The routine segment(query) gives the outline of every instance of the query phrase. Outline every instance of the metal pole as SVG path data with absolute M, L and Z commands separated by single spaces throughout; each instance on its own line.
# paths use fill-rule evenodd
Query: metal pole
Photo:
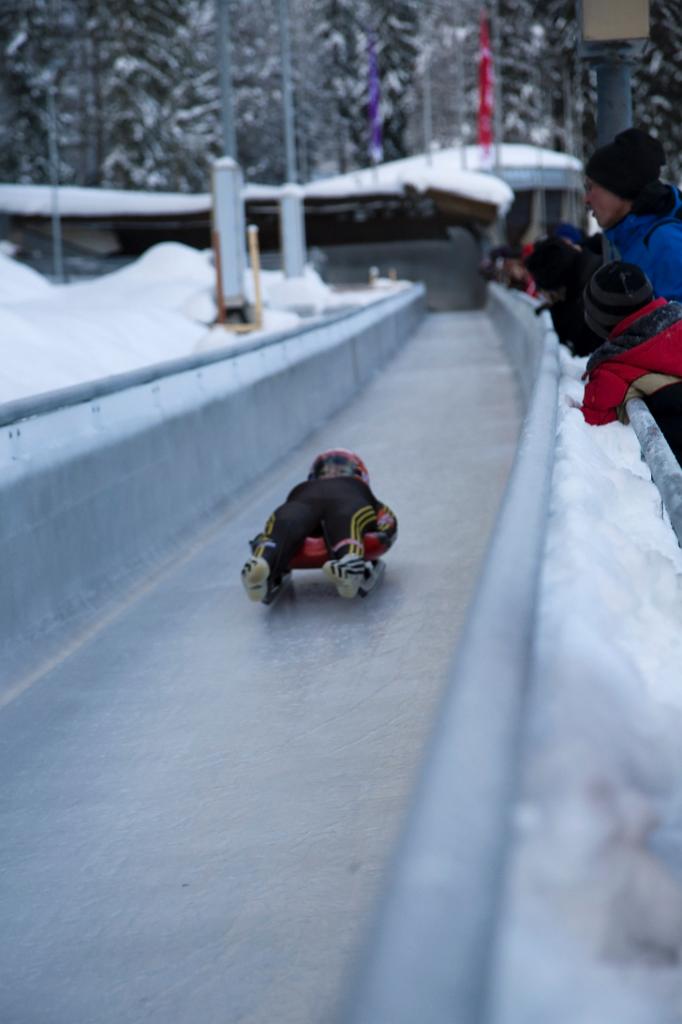
M 57 282 L 64 283 L 63 250 L 60 215 L 59 210 L 59 171 L 58 130 L 55 97 L 56 86 L 53 78 L 48 87 L 47 96 L 48 118 L 48 138 L 51 192 L 53 275 Z
M 460 151 L 460 162 L 462 167 L 464 166 L 463 151 L 464 146 L 463 127 L 464 123 L 463 106 L 462 60 L 460 49 L 456 55 L 454 63 L 455 71 L 455 94 L 456 126 L 456 135 Z
M 644 401 L 640 399 L 631 399 L 626 404 L 627 413 L 654 481 L 660 493 L 679 544 L 682 546 L 682 472 L 679 463 Z
M 465 132 L 465 102 L 464 79 L 464 42 L 468 34 L 468 30 L 462 26 L 454 29 L 458 47 L 454 62 L 455 70 L 455 93 L 458 139 L 460 150 L 460 161 L 462 169 L 467 167 Z
M 235 127 L 234 122 L 231 65 L 231 46 L 229 20 L 228 0 L 217 0 L 218 30 L 217 51 L 220 83 L 221 105 L 221 118 L 224 155 L 237 159 Z
M 602 146 L 612 141 L 616 134 L 632 125 L 632 106 L 630 72 L 630 61 L 615 59 L 602 61 L 596 65 L 597 83 L 597 126 L 598 132 L 597 145 Z
M 568 63 L 564 63 L 562 72 L 563 96 L 564 142 L 567 154 L 575 156 L 575 126 L 573 104 L 573 94 L 570 67 Z M 568 215 L 570 222 L 574 224 L 578 223 L 578 214 L 575 189 L 571 187 L 568 194 L 569 211 Z
M 288 0 L 279 0 L 280 37 L 284 118 L 284 125 L 287 181 L 293 183 L 297 182 L 296 148 L 295 137 L 293 96 L 289 34 L 289 23 Z
M 428 165 L 432 163 L 432 138 L 433 130 L 432 107 L 432 89 L 431 74 L 430 51 L 429 51 L 424 69 L 423 84 L 424 95 L 423 96 L 424 139 L 425 151 Z

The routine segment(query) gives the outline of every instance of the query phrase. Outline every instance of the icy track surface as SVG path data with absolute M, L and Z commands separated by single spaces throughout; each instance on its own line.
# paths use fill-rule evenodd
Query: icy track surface
M 483 313 L 431 315 L 406 349 L 360 398 L 269 476 L 250 489 L 212 529 L 194 538 L 165 571 L 142 586 L 69 652 L 0 709 L 0 770 L 4 782 L 0 814 L 0 1019 L 6 1024 L 46 1021 L 74 1024 L 196 1024 L 311 1024 L 329 1020 L 350 963 L 360 948 L 438 702 L 456 639 L 513 455 L 519 427 L 513 380 Z M 247 601 L 238 580 L 248 543 L 318 451 L 335 444 L 359 449 L 369 466 L 375 493 L 396 510 L 401 528 L 382 585 L 366 601 L 342 602 L 319 573 L 298 574 L 293 591 L 271 610 Z

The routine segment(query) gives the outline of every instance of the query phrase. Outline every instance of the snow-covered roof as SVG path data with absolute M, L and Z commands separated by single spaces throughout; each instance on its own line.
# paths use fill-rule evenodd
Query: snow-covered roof
M 530 177 L 540 171 L 556 171 L 580 173 L 583 166 L 578 159 L 567 154 L 535 146 L 518 144 L 504 144 L 500 147 L 499 174 L 484 171 L 482 150 L 478 145 L 450 147 L 432 151 L 431 155 L 421 154 L 381 164 L 374 168 L 369 168 L 309 183 L 305 187 L 305 195 L 310 198 L 324 198 L 354 194 L 401 194 L 407 187 L 422 192 L 431 189 L 490 203 L 505 208 L 513 198 L 509 184 L 502 180 L 521 172 Z
M 59 211 L 62 216 L 69 217 L 158 215 L 204 213 L 211 209 L 211 194 L 199 194 L 167 193 L 70 186 L 60 186 L 58 192 Z M 0 184 L 0 212 L 29 216 L 50 216 L 52 209 L 52 187 L 47 185 L 13 184 Z
M 463 198 L 490 204 L 504 211 L 513 201 L 513 194 L 508 185 L 495 175 L 462 167 L 459 150 L 452 148 L 433 152 L 429 157 L 423 154 L 381 164 L 376 166 L 308 183 L 305 187 L 306 199 L 327 199 L 335 197 L 367 195 L 403 195 L 407 189 L 423 193 L 431 190 L 447 193 Z
M 407 191 L 427 192 L 431 190 L 463 199 L 494 205 L 501 212 L 506 211 L 513 198 L 512 187 L 526 185 L 544 174 L 543 183 L 548 188 L 547 176 L 559 173 L 577 175 L 581 170 L 580 160 L 566 154 L 528 145 L 504 144 L 500 150 L 499 175 L 483 171 L 481 152 L 479 146 L 451 147 L 384 163 L 376 166 L 310 182 L 301 186 L 304 197 L 313 200 L 381 195 L 403 195 Z M 60 186 L 59 191 L 59 211 L 63 217 L 160 216 L 207 214 L 211 208 L 210 192 L 194 194 Z M 49 185 L 0 184 L 0 213 L 49 217 L 52 210 L 52 189 Z M 246 202 L 274 202 L 279 198 L 283 186 L 245 184 L 243 194 Z

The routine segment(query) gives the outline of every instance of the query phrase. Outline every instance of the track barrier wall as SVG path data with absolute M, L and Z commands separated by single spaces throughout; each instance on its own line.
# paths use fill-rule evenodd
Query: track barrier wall
M 424 287 L 415 285 L 373 304 L 291 331 L 198 355 L 0 407 L 0 663 L 32 636 L 88 607 L 149 564 L 167 555 L 171 548 L 244 486 L 260 475 L 342 407 L 383 367 L 415 330 L 424 313 Z
M 373 933 L 361 955 L 349 998 L 339 1015 L 343 1024 L 485 1024 L 489 1019 L 489 999 L 493 984 L 497 922 L 503 894 L 511 815 L 517 790 L 522 726 L 534 671 L 534 638 L 537 594 L 544 547 L 555 446 L 559 371 L 558 342 L 547 313 L 535 317 L 534 306 L 525 296 L 490 285 L 487 310 L 504 343 L 518 377 L 526 414 L 515 462 L 450 675 L 445 696 L 427 752 L 421 778 L 395 859 Z

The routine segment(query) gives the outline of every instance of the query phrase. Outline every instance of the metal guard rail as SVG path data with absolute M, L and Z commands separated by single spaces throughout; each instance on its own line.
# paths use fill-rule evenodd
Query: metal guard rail
M 639 399 L 630 399 L 625 406 L 632 426 L 638 438 L 642 452 L 650 470 L 652 478 L 660 493 L 679 544 L 682 546 L 682 471 L 676 458 L 643 400 Z
M 359 964 L 349 998 L 340 1015 L 344 1024 L 481 1024 L 487 1017 L 487 1000 L 494 972 L 495 936 L 502 894 L 511 813 L 517 789 L 521 734 L 531 678 L 537 595 L 545 538 L 555 446 L 559 371 L 558 342 L 547 313 L 536 319 L 532 304 L 493 288 L 493 323 L 505 323 L 512 335 L 511 314 L 536 335 L 536 355 L 528 362 L 528 337 L 523 340 L 524 353 L 516 365 L 535 367 L 535 382 L 510 478 L 473 603 L 469 612 L 406 827 L 389 874 L 389 884 L 374 929 Z

